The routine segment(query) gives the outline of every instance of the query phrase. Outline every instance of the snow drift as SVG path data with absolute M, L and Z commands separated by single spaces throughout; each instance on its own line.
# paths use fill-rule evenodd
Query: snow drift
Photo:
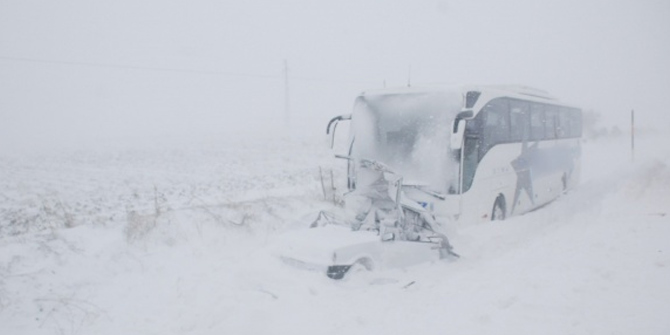
M 670 328 L 666 314 L 670 307 L 670 252 L 666 238 L 670 235 L 670 150 L 652 143 L 667 143 L 667 138 L 640 139 L 635 162 L 631 162 L 625 142 L 589 142 L 584 145 L 583 181 L 579 188 L 541 209 L 503 222 L 448 227 L 450 240 L 462 257 L 457 261 L 437 261 L 407 268 L 358 272 L 341 282 L 333 282 L 320 272 L 296 269 L 273 257 L 269 247 L 284 232 L 306 228 L 300 218 L 330 205 L 322 199 L 317 165 L 329 163 L 329 153 L 308 141 L 248 142 L 240 146 L 220 145 L 182 150 L 113 151 L 0 158 L 0 334 L 236 333 L 247 334 L 282 333 L 361 334 L 442 333 L 447 330 L 456 333 L 631 334 L 667 334 Z

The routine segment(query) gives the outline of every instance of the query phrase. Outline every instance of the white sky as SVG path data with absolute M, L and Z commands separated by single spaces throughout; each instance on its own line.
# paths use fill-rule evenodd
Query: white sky
M 112 1 L 68 0 L 58 1 L 0 0 L 0 145 L 78 142 L 94 139 L 142 139 L 178 135 L 265 133 L 278 129 L 284 113 L 283 61 L 289 60 L 292 132 L 302 132 L 317 124 L 321 133 L 329 116 L 349 112 L 356 94 L 364 89 L 406 85 L 410 66 L 412 84 L 448 83 L 453 84 L 522 84 L 545 89 L 564 100 L 601 113 L 606 121 L 626 129 L 630 111 L 634 107 L 638 124 L 669 128 L 670 119 L 665 97 L 670 88 L 670 1 L 578 1 L 484 0 L 450 1 L 423 0 L 407 1 L 344 0 L 336 1 L 220 1 L 130 0 Z M 140 68 L 184 69 L 214 73 L 160 71 Z M 54 63 L 26 61 L 43 59 Z

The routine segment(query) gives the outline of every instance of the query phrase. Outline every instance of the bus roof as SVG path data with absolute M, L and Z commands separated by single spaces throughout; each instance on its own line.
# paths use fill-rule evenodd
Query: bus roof
M 459 93 L 463 95 L 473 91 L 480 92 L 483 99 L 479 99 L 475 106 L 481 108 L 481 103 L 487 102 L 496 97 L 508 97 L 571 107 L 575 107 L 574 106 L 560 102 L 556 97 L 543 90 L 527 86 L 519 85 L 461 85 L 441 86 L 438 85 L 434 86 L 399 87 L 395 88 L 373 89 L 362 92 L 361 96 L 397 95 L 406 94 L 438 93 L 442 92 L 447 93 Z

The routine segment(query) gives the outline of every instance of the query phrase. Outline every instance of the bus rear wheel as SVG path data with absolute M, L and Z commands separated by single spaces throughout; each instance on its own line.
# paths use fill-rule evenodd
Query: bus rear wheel
M 493 206 L 491 218 L 491 221 L 500 221 L 505 220 L 505 213 L 506 209 L 504 197 L 501 195 L 496 198 L 496 200 Z

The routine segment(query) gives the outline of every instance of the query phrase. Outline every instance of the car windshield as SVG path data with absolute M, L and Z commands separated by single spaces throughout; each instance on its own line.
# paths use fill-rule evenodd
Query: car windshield
M 355 139 L 352 149 L 352 157 L 359 159 L 368 159 L 382 162 L 404 178 L 403 184 L 423 186 L 438 192 L 446 192 L 449 187 L 455 186 L 458 171 L 456 161 L 450 158 L 449 151 L 450 128 L 451 122 L 462 106 L 462 95 L 457 92 L 430 92 L 428 93 L 410 93 L 361 96 L 356 101 L 352 121 Z

